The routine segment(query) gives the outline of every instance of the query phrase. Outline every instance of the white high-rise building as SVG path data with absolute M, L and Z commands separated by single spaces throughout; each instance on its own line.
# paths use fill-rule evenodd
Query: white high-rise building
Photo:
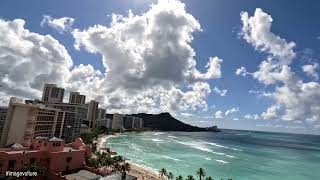
M 44 87 L 42 97 L 42 101 L 45 102 L 55 103 L 59 103 L 63 102 L 64 94 L 64 89 L 59 87 L 58 88 L 56 84 L 45 84 Z
M 55 132 L 57 118 L 60 111 L 59 109 L 52 108 L 46 107 L 42 104 L 39 104 L 38 101 L 27 101 L 24 104 L 23 100 L 16 98 L 11 98 L 7 112 L 0 143 L 0 147 L 13 143 L 18 143 L 23 145 L 28 146 L 35 137 L 53 137 Z
M 121 114 L 114 114 L 113 116 L 112 125 L 112 129 L 123 129 L 123 117 L 125 117 Z

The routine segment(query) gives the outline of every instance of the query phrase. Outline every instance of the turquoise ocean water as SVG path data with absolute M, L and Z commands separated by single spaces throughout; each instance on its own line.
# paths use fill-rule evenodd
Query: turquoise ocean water
M 207 175 L 216 178 L 233 178 L 233 180 L 316 180 L 320 180 L 320 136 L 276 133 L 231 130 L 225 130 L 221 133 L 201 132 L 149 132 L 126 134 L 107 139 L 106 145 L 134 163 L 148 167 L 156 171 L 163 167 L 177 175 L 182 175 L 185 177 L 190 174 L 196 176 L 196 170 L 200 167 L 204 168 Z

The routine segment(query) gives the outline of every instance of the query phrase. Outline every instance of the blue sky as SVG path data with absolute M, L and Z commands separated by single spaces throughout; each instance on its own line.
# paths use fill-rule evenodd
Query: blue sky
M 200 105 L 195 108 L 187 108 L 173 111 L 178 118 L 188 123 L 201 126 L 208 126 L 213 122 L 224 128 L 311 133 L 320 133 L 319 121 L 320 121 L 319 113 L 309 110 L 320 102 L 301 102 L 308 112 L 302 112 L 294 118 L 286 118 L 280 114 L 277 118 L 265 119 L 260 115 L 273 105 L 279 105 L 279 114 L 287 109 L 294 110 L 293 105 L 278 99 L 263 96 L 262 94 L 275 92 L 276 87 L 283 87 L 282 82 L 267 85 L 250 75 L 240 76 L 235 74 L 236 70 L 242 66 L 249 72 L 257 72 L 262 61 L 273 55 L 268 51 L 254 48 L 254 42 L 250 43 L 241 35 L 243 24 L 240 13 L 247 12 L 249 17 L 253 17 L 257 8 L 261 8 L 264 13 L 269 15 L 273 18 L 271 33 L 289 42 L 295 42 L 294 50 L 295 56 L 290 64 L 291 70 L 304 83 L 313 82 L 319 84 L 319 79 L 308 75 L 302 70 L 302 66 L 320 64 L 320 21 L 315 19 L 320 16 L 320 2 L 316 1 L 303 2 L 297 1 L 218 1 L 208 0 L 204 1 L 186 0 L 184 2 L 186 12 L 192 15 L 200 23 L 202 31 L 195 30 L 191 32 L 193 39 L 190 44 L 196 54 L 194 58 L 197 64 L 195 68 L 201 72 L 208 71 L 205 66 L 208 62 L 209 57 L 218 57 L 223 60 L 221 64 L 221 78 L 209 78 L 204 81 L 210 85 L 211 92 L 198 100 L 204 99 L 207 109 Z M 130 8 L 134 15 L 140 15 L 150 10 L 151 3 L 158 3 L 150 0 L 134 1 L 117 0 L 103 1 L 57 1 L 1 1 L 0 12 L 0 18 L 4 21 L 12 21 L 16 19 L 22 19 L 26 22 L 24 28 L 41 35 L 49 34 L 65 48 L 72 59 L 73 65 L 70 69 L 81 64 L 89 64 L 96 70 L 105 73 L 105 68 L 101 60 L 107 51 L 99 52 L 99 47 L 95 47 L 95 53 L 89 52 L 91 46 L 82 42 L 83 48 L 75 49 L 75 38 L 72 32 L 75 28 L 83 32 L 97 24 L 110 27 L 113 13 L 127 16 Z M 54 19 L 65 17 L 75 18 L 71 29 L 61 33 L 47 24 L 39 26 L 45 14 Z M 228 91 L 224 97 L 213 91 L 214 87 Z M 183 91 L 187 91 L 189 83 L 184 83 L 178 88 Z M 243 118 L 247 114 L 252 115 L 257 114 L 260 118 Z M 106 104 L 107 109 L 115 108 L 109 100 Z M 89 92 L 83 92 L 88 96 L 94 98 L 98 96 Z M 313 91 L 315 101 L 319 100 L 319 93 Z M 7 92 L 3 94 L 19 96 L 19 94 L 9 93 L 12 89 L 7 89 Z M 222 119 L 215 116 L 219 110 L 223 115 Z M 157 99 L 153 101 L 157 109 L 160 103 Z M 237 109 L 232 113 L 225 112 L 233 108 Z M 70 89 L 75 90 L 75 85 L 70 85 Z M 315 73 L 319 74 L 319 69 L 315 67 Z M 306 121 L 306 119 L 314 117 L 314 120 Z M 314 116 L 307 117 L 309 113 Z M 258 93 L 248 93 L 254 91 Z

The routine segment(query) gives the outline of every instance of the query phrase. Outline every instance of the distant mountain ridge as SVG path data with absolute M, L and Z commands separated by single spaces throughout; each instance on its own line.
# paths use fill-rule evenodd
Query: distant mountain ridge
M 194 126 L 187 124 L 184 123 L 171 116 L 171 114 L 166 112 L 167 113 L 153 114 L 148 114 L 144 113 L 132 114 L 132 116 L 134 116 L 139 117 L 143 119 L 144 125 L 145 128 L 149 128 L 154 130 L 169 131 L 180 131 L 193 132 L 208 131 L 219 132 L 220 130 L 215 126 L 205 128 L 201 127 Z

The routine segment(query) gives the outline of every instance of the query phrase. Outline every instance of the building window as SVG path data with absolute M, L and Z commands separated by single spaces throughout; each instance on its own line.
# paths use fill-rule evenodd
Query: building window
M 16 160 L 9 160 L 8 165 L 8 169 L 10 170 L 14 170 L 14 165 L 15 167 Z
M 71 163 L 72 157 L 67 157 L 66 160 L 69 164 L 70 161 Z
M 44 146 L 47 146 L 47 142 L 46 143 L 45 141 Z

